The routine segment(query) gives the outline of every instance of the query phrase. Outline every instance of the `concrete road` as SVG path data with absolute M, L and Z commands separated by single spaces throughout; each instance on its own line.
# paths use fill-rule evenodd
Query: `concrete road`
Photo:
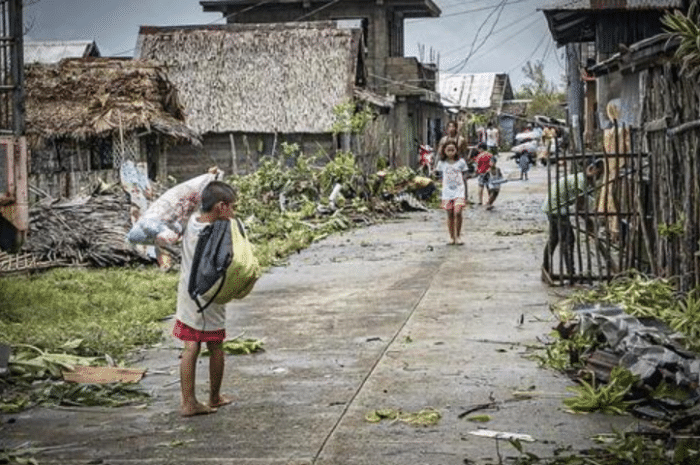
M 557 373 L 543 369 L 528 357 L 538 338 L 547 335 L 555 324 L 548 307 L 564 290 L 549 288 L 540 282 L 541 251 L 545 240 L 545 219 L 539 209 L 546 187 L 546 169 L 535 168 L 526 182 L 515 180 L 505 184 L 492 212 L 473 205 L 464 216 L 464 246 L 448 246 L 443 211 L 410 213 L 392 221 L 329 238 L 290 258 L 288 265 L 272 269 L 260 281 L 250 296 L 228 308 L 228 335 L 264 339 L 266 351 L 250 356 L 228 356 L 224 387 L 238 401 L 212 415 L 184 419 L 179 416 L 178 343 L 169 336 L 161 346 L 144 352 L 140 365 L 149 371 L 141 383 L 154 393 L 154 403 L 140 408 L 106 409 L 38 409 L 0 417 L 0 447 L 35 446 L 40 464 L 148 464 L 325 465 L 488 464 L 519 455 L 509 442 L 471 434 L 480 429 L 530 435 L 536 442 L 523 444 L 526 451 L 545 457 L 562 448 L 584 449 L 593 446 L 591 436 L 636 425 L 634 418 L 597 415 L 574 415 L 564 412 L 561 401 L 572 381 Z M 439 412 L 440 420 L 432 426 L 415 426 L 403 421 L 367 422 L 365 415 L 378 409 L 396 409 L 407 414 L 429 408 Z M 207 399 L 207 359 L 202 360 L 197 373 L 200 399 Z M 489 415 L 486 422 L 470 421 L 474 415 Z M 476 201 L 476 185 L 470 181 L 469 194 Z M 515 164 L 503 162 L 503 170 L 515 171 Z M 519 391 L 530 391 L 530 397 L 517 396 Z

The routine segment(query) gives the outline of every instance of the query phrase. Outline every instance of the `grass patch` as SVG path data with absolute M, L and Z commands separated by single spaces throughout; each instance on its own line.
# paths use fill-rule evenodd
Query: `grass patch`
M 178 272 L 164 273 L 156 268 L 116 269 L 58 269 L 28 277 L 10 277 L 0 278 L 0 341 L 10 345 L 27 344 L 50 351 L 76 339 L 82 339 L 82 344 L 74 350 L 77 354 L 87 356 L 100 356 L 107 354 L 116 359 L 124 358 L 132 349 L 160 342 L 163 332 L 160 320 L 175 312 L 176 303 Z

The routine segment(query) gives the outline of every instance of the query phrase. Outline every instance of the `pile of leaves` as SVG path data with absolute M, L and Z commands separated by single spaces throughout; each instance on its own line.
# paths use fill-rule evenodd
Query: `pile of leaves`
M 75 366 L 96 366 L 105 365 L 108 359 L 104 358 L 80 356 L 70 352 L 78 352 L 83 340 L 73 340 L 63 345 L 60 352 L 48 352 L 33 346 L 22 344 L 14 344 L 15 352 L 9 360 L 9 377 L 0 378 L 0 413 L 15 413 L 35 405 L 103 406 L 116 407 L 141 402 L 148 399 L 149 395 L 138 386 L 125 383 L 95 384 L 79 384 L 62 381 L 62 372 L 73 370 Z
M 563 401 L 568 410 L 578 413 L 599 412 L 613 414 L 625 414 L 636 404 L 658 400 L 687 397 L 687 393 L 677 386 L 671 386 L 664 382 L 652 390 L 640 385 L 639 378 L 620 366 L 613 367 L 607 383 L 596 379 L 583 369 L 586 356 L 604 346 L 605 342 L 593 334 L 587 334 L 578 330 L 574 310 L 582 306 L 598 304 L 602 306 L 621 307 L 627 313 L 636 317 L 658 320 L 683 336 L 681 340 L 687 350 L 698 352 L 700 344 L 700 288 L 686 293 L 679 293 L 671 280 L 646 277 L 634 271 L 589 290 L 579 290 L 552 306 L 552 310 L 561 322 L 552 335 L 554 339 L 534 355 L 542 365 L 562 371 L 575 377 L 578 385 L 569 389 L 577 395 Z M 526 453 L 515 463 L 526 464 L 617 464 L 622 465 L 642 463 L 657 464 L 696 464 L 700 458 L 700 442 L 697 437 L 678 433 L 687 426 L 692 428 L 697 415 L 694 408 L 686 414 L 679 413 L 671 423 L 658 423 L 654 433 L 634 432 L 616 433 L 602 439 L 604 447 L 590 450 L 583 454 L 573 454 L 544 459 Z
M 396 194 L 410 189 L 411 181 L 416 175 L 414 171 L 405 167 L 380 173 L 364 174 L 358 165 L 356 157 L 350 152 L 336 154 L 332 160 L 319 160 L 318 156 L 307 156 L 299 152 L 297 144 L 282 144 L 283 155 L 275 158 L 270 157 L 264 158 L 255 172 L 244 176 L 230 176 L 227 181 L 239 191 L 238 215 L 246 225 L 258 259 L 263 267 L 283 263 L 286 257 L 333 233 L 349 229 L 358 225 L 367 225 L 396 214 L 403 210 L 402 203 L 394 201 Z

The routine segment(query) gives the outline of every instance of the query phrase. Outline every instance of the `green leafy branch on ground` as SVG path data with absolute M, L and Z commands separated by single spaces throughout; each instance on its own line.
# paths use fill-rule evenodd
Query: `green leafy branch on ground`
M 287 149 L 292 159 L 265 157 L 254 173 L 229 177 L 226 181 L 238 189 L 240 199 L 237 214 L 245 222 L 258 259 L 263 267 L 280 264 L 290 255 L 331 234 L 352 228 L 356 224 L 366 224 L 395 213 L 398 208 L 383 199 L 383 193 L 394 193 L 415 177 L 415 172 L 407 167 L 385 171 L 384 176 L 363 174 L 354 155 L 349 152 L 342 152 L 335 155 L 333 159 L 321 164 L 316 156 L 307 156 L 292 147 Z M 336 184 L 341 186 L 340 193 L 333 201 L 330 197 Z
M 563 371 L 582 368 L 581 359 L 600 346 L 601 342 L 593 334 L 585 335 L 577 329 L 571 332 L 570 327 L 577 328 L 574 310 L 584 305 L 619 306 L 627 313 L 642 318 L 655 318 L 684 335 L 686 348 L 697 351 L 700 345 L 700 288 L 684 294 L 678 293 L 671 280 L 657 278 L 652 280 L 635 271 L 589 290 L 579 290 L 552 306 L 552 311 L 561 321 L 556 339 L 533 355 L 544 365 Z M 515 462 L 520 465 L 533 464 L 564 465 L 619 465 L 648 464 L 695 465 L 700 459 L 700 440 L 696 437 L 679 438 L 669 431 L 662 439 L 658 433 L 654 438 L 634 433 L 616 433 L 605 438 L 605 447 L 593 449 L 576 454 L 562 454 L 556 457 L 540 458 L 519 449 L 523 455 Z M 624 368 L 616 367 L 612 370 L 610 381 L 606 384 L 580 380 L 580 386 L 570 388 L 579 395 L 563 400 L 564 404 L 574 412 L 598 411 L 616 414 L 624 413 L 632 404 L 630 393 L 638 397 L 640 393 L 651 398 L 671 398 L 681 401 L 687 398 L 687 392 L 677 386 L 669 386 L 663 383 L 652 392 L 637 388 L 637 378 Z
M 685 438 L 675 437 L 671 434 L 657 434 L 647 435 L 640 433 L 614 431 L 610 434 L 604 434 L 591 438 L 602 446 L 592 448 L 578 452 L 571 452 L 570 449 L 557 451 L 553 457 L 540 457 L 526 451 L 523 445 L 517 441 L 510 441 L 513 446 L 522 455 L 513 461 L 514 465 L 687 465 L 696 465 L 700 459 L 700 442 L 697 437 Z
M 618 366 L 613 368 L 608 382 L 597 385 L 594 377 L 590 383 L 583 379 L 579 380 L 580 386 L 572 387 L 568 389 L 578 394 L 576 396 L 564 399 L 563 402 L 573 413 L 581 413 L 600 412 L 610 414 L 625 414 L 632 403 L 625 400 L 632 389 L 640 379 L 624 368 Z
M 437 424 L 441 418 L 440 412 L 432 408 L 426 408 L 416 412 L 405 412 L 399 409 L 392 409 L 379 409 L 368 412 L 365 416 L 365 420 L 371 423 L 378 423 L 384 420 L 404 422 L 413 426 L 431 426 Z

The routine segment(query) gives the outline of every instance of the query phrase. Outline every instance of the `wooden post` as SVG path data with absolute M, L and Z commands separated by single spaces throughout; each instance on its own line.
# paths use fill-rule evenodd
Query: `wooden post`
M 250 146 L 248 142 L 247 136 L 245 133 L 243 136 L 243 141 L 246 151 L 246 169 L 247 173 L 251 173 L 250 160 Z
M 229 133 L 229 138 L 231 151 L 232 167 L 232 171 L 234 175 L 238 175 L 237 162 L 237 154 L 236 150 L 235 139 L 233 133 L 231 133 L 233 132 Z

